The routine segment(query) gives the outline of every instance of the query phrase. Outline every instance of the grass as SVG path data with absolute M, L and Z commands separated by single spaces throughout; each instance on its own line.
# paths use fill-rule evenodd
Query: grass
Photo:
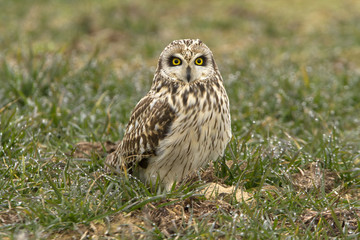
M 332 238 L 357 239 L 360 233 L 360 110 L 360 59 L 359 2 L 354 0 L 306 1 L 208 1 L 186 2 L 164 1 L 156 4 L 139 1 L 88 1 L 1 1 L 0 6 L 8 11 L 1 13 L 0 45 L 0 238 L 9 239 L 27 238 L 34 239 L 85 237 L 121 238 L 236 239 L 325 239 Z M 169 193 L 153 193 L 135 179 L 103 174 L 103 156 L 74 157 L 70 154 L 79 141 L 95 142 L 118 141 L 122 136 L 131 111 L 137 102 L 149 89 L 157 58 L 164 47 L 171 41 L 180 38 L 200 38 L 212 49 L 223 76 L 231 104 L 233 137 L 223 158 L 214 163 L 214 175 L 224 183 L 244 190 L 253 197 L 247 201 L 240 201 L 236 197 L 208 199 L 200 192 L 205 186 L 200 182 L 183 184 Z

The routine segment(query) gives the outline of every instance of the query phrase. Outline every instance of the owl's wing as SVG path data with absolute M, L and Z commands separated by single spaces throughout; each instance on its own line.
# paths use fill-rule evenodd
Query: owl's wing
M 175 112 L 169 104 L 164 99 L 154 98 L 148 95 L 139 101 L 132 113 L 122 141 L 115 152 L 107 156 L 106 163 L 109 165 L 117 168 L 122 167 L 131 168 L 134 164 L 138 164 L 142 167 L 147 168 L 147 159 L 152 156 L 156 156 L 156 150 L 159 144 L 159 141 L 166 137 L 176 116 Z

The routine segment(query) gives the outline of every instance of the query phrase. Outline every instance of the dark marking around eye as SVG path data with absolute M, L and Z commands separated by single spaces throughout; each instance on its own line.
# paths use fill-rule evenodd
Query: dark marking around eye
M 178 66 L 182 64 L 182 60 L 179 58 L 174 56 L 170 56 L 168 60 L 168 65 L 171 66 Z M 173 61 L 175 60 L 173 59 L 177 59 L 181 62 L 179 64 L 175 65 Z
M 195 61 L 199 58 L 203 60 L 203 63 L 200 65 L 197 66 L 206 66 L 207 62 L 207 57 L 206 59 L 205 55 L 203 55 L 195 59 Z

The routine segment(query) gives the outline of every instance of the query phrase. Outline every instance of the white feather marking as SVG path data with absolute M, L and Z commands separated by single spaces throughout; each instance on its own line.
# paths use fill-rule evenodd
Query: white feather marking
M 132 128 L 133 130 L 133 125 L 131 125 L 133 124 L 129 125 L 128 132 L 131 132 Z
M 151 111 L 152 107 L 153 108 L 156 102 L 154 99 L 150 104 L 149 106 Z

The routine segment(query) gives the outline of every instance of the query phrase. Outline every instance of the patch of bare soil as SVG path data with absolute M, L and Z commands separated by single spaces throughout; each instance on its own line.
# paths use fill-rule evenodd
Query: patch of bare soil
M 331 192 L 334 188 L 337 180 L 339 180 L 339 176 L 334 172 L 330 170 L 321 168 L 319 162 L 312 162 L 307 169 L 299 169 L 299 173 L 292 174 L 292 182 L 295 187 L 299 190 L 305 191 L 309 191 L 315 189 L 319 189 L 323 186 L 326 193 Z
M 112 152 L 115 151 L 118 144 L 110 141 L 107 141 L 103 143 L 95 142 L 81 142 L 77 143 L 72 153 L 68 153 L 73 157 L 78 158 L 87 158 L 90 156 L 94 155 L 94 154 L 99 157 L 103 157 Z
M 293 174 L 292 177 L 292 183 L 298 190 L 305 191 L 310 191 L 324 187 L 325 193 L 333 193 L 341 199 L 350 202 L 355 199 L 359 199 L 360 190 L 357 188 L 341 189 L 341 187 L 337 187 L 340 177 L 333 171 L 321 168 L 319 162 L 313 162 L 305 169 L 299 169 L 299 173 Z M 325 224 L 325 229 L 328 229 L 328 235 L 339 236 L 343 231 L 354 232 L 358 229 L 358 220 L 360 217 L 360 209 L 354 209 L 350 210 L 342 208 L 336 208 L 332 210 L 318 211 L 306 209 L 300 217 L 300 221 L 304 224 L 304 227 L 310 227 L 314 231 L 319 224 Z
M 15 208 L 11 208 L 6 210 L 0 211 L 0 230 L 3 226 L 4 227 L 7 225 L 13 225 L 15 224 L 24 222 L 21 212 L 16 210 Z M 0 239 L 10 239 L 10 237 L 7 237 L 6 234 L 5 234 L 0 231 Z M 20 240 L 24 239 L 28 239 L 24 237 L 21 236 L 28 236 L 24 233 L 22 233 L 18 236 L 16 236 L 16 239 L 20 239 Z
M 11 224 L 19 223 L 23 221 L 23 219 L 19 213 L 19 212 L 14 209 L 6 209 L 8 210 L 0 211 L 0 227 L 4 225 Z
M 142 214 L 141 211 L 137 210 L 132 212 L 128 214 L 124 213 L 119 213 L 112 216 L 103 220 L 96 220 L 91 222 L 87 225 L 83 224 L 77 225 L 76 229 L 70 230 L 61 231 L 52 235 L 49 239 L 61 239 L 65 240 L 76 239 L 137 239 L 143 239 L 146 235 L 143 230 L 145 223 L 141 218 Z
M 322 211 L 316 211 L 308 209 L 301 215 L 302 224 L 303 222 L 307 226 L 311 225 L 313 230 L 315 229 L 317 225 L 321 222 L 326 222 L 327 225 L 330 226 L 332 231 L 328 233 L 334 235 L 332 236 L 337 236 L 346 229 L 348 233 L 349 232 L 355 232 L 358 228 L 358 220 L 356 220 L 360 218 L 360 209 L 354 209 L 350 210 L 344 209 L 337 209 Z
M 349 189 L 345 192 L 344 199 L 348 200 L 348 202 L 350 198 L 351 199 L 360 200 L 360 190 L 359 186 L 353 186 L 353 187 Z
M 143 211 L 151 222 L 155 223 L 165 236 L 170 237 L 172 233 L 178 232 L 183 230 L 190 225 L 193 225 L 194 221 L 202 220 L 207 219 L 208 224 L 212 224 L 215 229 L 220 227 L 219 223 L 215 221 L 214 217 L 216 212 L 224 212 L 230 215 L 235 214 L 235 210 L 236 211 L 232 205 L 225 201 L 219 200 L 205 200 L 193 197 L 170 205 L 159 207 L 159 206 L 170 202 L 171 198 L 155 204 L 149 204 L 145 207 Z
M 129 213 L 119 213 L 105 220 L 94 221 L 87 225 L 78 225 L 76 230 L 68 230 L 57 233 L 51 236 L 50 239 L 112 239 L 148 239 L 155 225 L 166 237 L 171 237 L 172 233 L 185 231 L 188 226 L 192 226 L 197 221 L 206 219 L 206 221 L 216 229 L 222 226 L 215 220 L 216 212 L 231 214 L 237 213 L 232 205 L 222 200 L 205 200 L 193 197 L 185 200 L 173 203 L 174 199 L 168 199 L 155 203 L 149 203 L 140 210 L 136 210 Z

